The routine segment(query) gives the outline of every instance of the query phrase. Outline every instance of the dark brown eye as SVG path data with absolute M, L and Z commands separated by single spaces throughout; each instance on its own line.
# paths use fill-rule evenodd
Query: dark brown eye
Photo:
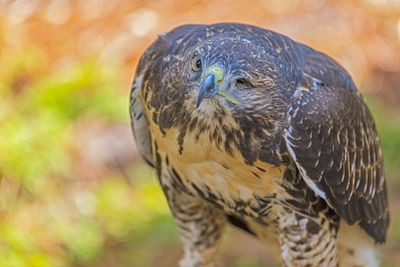
M 200 71 L 202 67 L 202 62 L 200 57 L 196 55 L 192 60 L 192 70 L 196 72 Z
M 248 89 L 253 87 L 251 83 L 247 80 L 243 78 L 238 78 L 240 79 L 237 79 L 235 84 L 237 89 L 239 90 L 244 89 Z

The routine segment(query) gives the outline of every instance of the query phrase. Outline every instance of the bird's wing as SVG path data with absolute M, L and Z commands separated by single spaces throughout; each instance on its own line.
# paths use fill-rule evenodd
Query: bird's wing
M 293 96 L 292 102 L 288 114 L 288 123 L 284 131 L 287 149 L 308 186 L 318 195 L 322 198 L 350 225 L 357 223 L 372 237 L 378 242 L 384 242 L 389 221 L 387 202 L 387 197 L 380 143 L 373 119 L 368 109 L 347 73 L 331 59 L 322 54 L 314 54 L 315 60 L 305 67 L 304 76 Z M 324 57 L 328 59 L 328 64 L 323 65 Z M 330 63 L 334 65 L 327 67 Z
M 151 138 L 148 121 L 145 112 L 143 105 L 149 105 L 151 101 L 150 95 L 157 91 L 159 95 L 167 94 L 166 85 L 162 83 L 163 73 L 169 70 L 168 61 L 164 61 L 165 57 L 175 56 L 182 48 L 177 41 L 186 36 L 190 36 L 190 33 L 205 25 L 185 25 L 176 28 L 167 33 L 160 35 L 156 41 L 144 52 L 138 64 L 134 81 L 131 92 L 130 103 L 130 109 L 131 121 L 134 134 L 138 149 L 144 159 L 152 166 L 154 166 L 153 161 Z
M 137 147 L 144 160 L 149 164 L 154 167 L 152 151 L 152 143 L 148 120 L 143 105 L 150 101 L 149 96 L 153 84 L 161 79 L 158 74 L 156 68 L 164 53 L 165 47 L 165 43 L 161 36 L 143 53 L 137 67 L 135 77 L 131 90 L 130 103 L 130 111 L 131 123 Z M 150 88 L 142 88 L 145 86 Z
M 139 98 L 139 92 L 143 76 L 139 76 L 141 77 L 136 77 L 132 87 L 131 93 L 130 104 L 130 109 L 131 123 L 136 143 L 139 151 L 142 156 L 146 162 L 152 166 L 154 166 L 153 161 L 152 151 L 151 144 L 151 137 L 148 122 L 144 112 L 142 104 Z

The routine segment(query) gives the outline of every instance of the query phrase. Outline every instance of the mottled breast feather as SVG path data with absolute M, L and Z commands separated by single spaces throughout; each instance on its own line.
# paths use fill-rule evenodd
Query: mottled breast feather
M 285 130 L 285 136 L 287 147 L 301 174 L 311 189 L 322 198 L 349 224 L 358 224 L 377 242 L 384 242 L 389 222 L 389 215 L 387 203 L 387 196 L 380 142 L 372 116 L 353 82 L 345 70 L 329 57 L 307 47 L 308 57 L 303 77 L 292 99 L 288 114 L 288 124 Z

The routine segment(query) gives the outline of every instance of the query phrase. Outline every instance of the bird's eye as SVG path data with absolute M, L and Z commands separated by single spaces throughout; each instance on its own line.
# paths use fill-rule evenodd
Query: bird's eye
M 244 89 L 248 89 L 253 87 L 251 83 L 247 80 L 243 78 L 240 78 L 236 80 L 235 85 L 238 90 Z
M 196 55 L 192 60 L 192 70 L 196 72 L 200 71 L 202 66 L 202 62 L 200 57 Z

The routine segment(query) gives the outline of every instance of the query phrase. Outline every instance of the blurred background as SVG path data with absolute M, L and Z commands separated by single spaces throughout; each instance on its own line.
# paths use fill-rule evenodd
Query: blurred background
M 222 1 L 180 0 L 176 1 L 80 0 L 0 0 L 0 266 L 176 266 L 182 252 L 176 228 L 154 174 L 144 163 L 138 154 L 130 129 L 128 106 L 130 89 L 136 65 L 141 54 L 157 35 L 181 24 L 192 23 L 238 22 L 248 23 L 278 31 L 328 54 L 345 66 L 366 98 L 374 116 L 381 136 L 390 194 L 391 224 L 386 245 L 380 247 L 383 266 L 400 266 L 400 0 L 323 1 L 319 0 L 295 1 L 291 0 L 271 1 Z M 250 267 L 278 265 L 268 249 L 246 234 L 230 227 L 219 255 L 220 266 Z

